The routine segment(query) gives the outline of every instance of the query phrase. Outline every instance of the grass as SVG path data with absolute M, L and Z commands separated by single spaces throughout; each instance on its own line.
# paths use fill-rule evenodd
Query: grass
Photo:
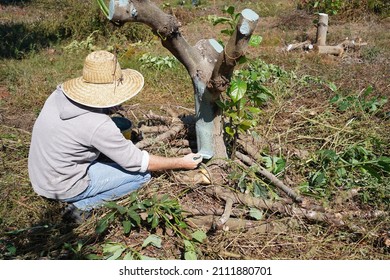
M 60 222 L 61 204 L 46 200 L 36 195 L 30 185 L 27 172 L 27 158 L 33 123 L 48 96 L 58 83 L 81 74 L 83 59 L 93 48 L 118 49 L 121 65 L 139 70 L 145 75 L 144 91 L 128 103 L 134 108 L 132 117 L 142 120 L 144 113 L 150 110 L 161 113 L 160 105 L 173 105 L 193 109 L 193 92 L 190 79 L 181 65 L 160 70 L 144 67 L 139 59 L 146 53 L 156 58 L 170 55 L 144 26 L 127 24 L 121 30 L 109 25 L 99 15 L 93 1 L 62 1 L 58 17 L 59 21 L 53 25 L 51 18 L 58 1 L 38 0 L 25 3 L 21 6 L 5 5 L 5 11 L 0 11 L 0 34 L 8 34 L 9 38 L 1 43 L 0 84 L 0 259 L 81 259 L 92 255 L 102 257 L 105 244 L 110 241 L 119 242 L 150 257 L 165 259 L 181 259 L 185 248 L 182 240 L 158 228 L 143 227 L 124 236 L 121 227 L 113 228 L 103 236 L 97 236 L 94 231 L 96 224 L 108 212 L 103 209 L 97 212 L 91 221 L 75 229 Z M 297 11 L 294 1 L 232 1 L 206 1 L 198 8 L 177 5 L 177 1 L 155 1 L 162 7 L 163 3 L 170 3 L 163 8 L 183 19 L 183 33 L 193 45 L 201 38 L 223 38 L 207 19 L 208 14 L 220 14 L 223 5 L 235 5 L 237 11 L 250 6 L 262 16 L 256 33 L 264 37 L 259 48 L 248 48 L 248 56 L 263 60 L 266 65 L 273 64 L 285 71 L 289 77 L 281 82 L 270 82 L 265 85 L 272 90 L 275 100 L 266 104 L 262 109 L 256 131 L 260 135 L 259 148 L 265 154 L 282 157 L 287 163 L 280 177 L 300 190 L 313 173 L 324 166 L 317 152 L 331 149 L 340 155 L 358 144 L 378 157 L 390 155 L 389 139 L 390 131 L 390 102 L 383 103 L 374 113 L 363 109 L 372 99 L 389 98 L 389 24 L 380 18 L 353 22 L 343 21 L 340 17 L 330 25 L 329 41 L 336 44 L 346 38 L 359 36 L 370 44 L 359 52 L 347 54 L 342 58 L 297 52 L 286 53 L 281 50 L 284 45 L 314 34 L 312 23 L 316 16 Z M 281 221 L 288 226 L 284 233 L 265 234 L 256 229 L 220 232 L 209 235 L 206 241 L 197 245 L 197 256 L 203 259 L 389 259 L 389 247 L 385 245 L 390 223 L 389 217 L 366 217 L 361 214 L 349 221 L 367 230 L 365 234 L 304 222 L 291 217 L 267 216 L 269 220 Z M 325 172 L 330 183 L 314 186 L 316 191 L 307 193 L 309 199 L 336 210 L 360 211 L 389 210 L 389 176 L 385 174 L 378 180 L 356 169 L 350 172 L 355 176 L 342 178 L 342 185 L 331 181 L 337 178 L 330 166 Z M 153 194 L 168 194 L 183 204 L 190 202 L 210 207 L 216 203 L 200 190 L 194 193 L 178 185 L 169 173 L 155 174 L 151 183 L 139 193 L 140 199 L 148 199 Z M 162 237 L 163 248 L 142 247 L 142 243 L 152 232 Z M 349 100 L 345 110 L 340 110 L 339 103 L 331 102 L 338 95 L 340 100 Z M 161 154 L 170 153 L 169 148 L 162 145 L 155 150 Z M 361 98 L 362 94 L 370 86 L 372 90 L 367 98 Z M 77 20 L 80 10 L 85 11 L 85 17 Z M 358 190 L 358 196 L 351 196 L 351 191 Z M 330 82 L 338 88 L 333 91 Z

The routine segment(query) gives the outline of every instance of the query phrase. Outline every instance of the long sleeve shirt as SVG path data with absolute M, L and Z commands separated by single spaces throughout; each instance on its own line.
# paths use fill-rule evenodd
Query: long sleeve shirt
M 83 192 L 88 186 L 89 179 L 87 171 L 90 164 L 98 158 L 101 152 L 126 170 L 134 172 L 146 172 L 149 162 L 149 154 L 137 148 L 131 141 L 126 139 L 108 115 L 104 114 L 102 109 L 90 108 L 76 103 L 67 98 L 62 91 L 62 87 L 58 86 L 46 101 L 34 125 L 33 129 L 28 161 L 28 170 L 31 183 L 35 192 L 47 198 L 58 199 L 71 198 Z

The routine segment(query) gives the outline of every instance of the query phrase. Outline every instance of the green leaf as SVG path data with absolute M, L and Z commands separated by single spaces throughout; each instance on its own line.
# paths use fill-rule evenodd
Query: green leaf
M 206 233 L 201 230 L 198 230 L 196 231 L 191 235 L 193 239 L 199 242 L 200 243 L 202 243 L 204 239 L 208 238 L 207 237 Z
M 363 165 L 362 167 L 372 176 L 379 180 L 381 179 L 381 176 L 377 171 L 372 165 Z
M 236 80 L 232 82 L 230 87 L 229 90 L 229 95 L 234 102 L 236 102 L 240 100 L 245 94 L 247 90 L 247 83 L 244 81 L 240 80 Z
M 125 249 L 125 248 L 122 244 L 116 243 L 108 243 L 103 245 L 102 244 L 103 250 L 103 252 L 106 256 L 107 254 L 109 255 L 107 259 L 110 260 L 115 260 L 119 258 Z
M 228 7 L 223 11 L 225 12 L 232 16 L 234 15 L 235 10 L 234 6 L 230 6 Z
M 253 127 L 256 122 L 253 120 L 245 120 L 241 122 L 239 126 L 239 129 L 244 132 Z
M 135 222 L 136 222 L 137 225 L 140 225 L 141 221 L 140 215 L 136 212 L 132 210 L 129 209 L 127 213 L 128 216 Z
M 220 100 L 217 100 L 216 102 L 217 106 L 224 110 L 225 110 L 227 106 L 226 107 L 225 103 Z
M 197 260 L 197 256 L 196 254 L 194 245 L 190 241 L 186 240 L 184 240 L 185 250 L 185 254 L 184 256 L 186 260 Z
M 378 163 L 383 170 L 387 172 L 390 172 L 390 157 L 389 157 L 382 156 L 378 158 Z
M 317 171 L 312 177 L 311 179 L 312 183 L 316 186 L 321 186 L 326 183 L 326 178 L 324 173 L 320 171 Z
M 258 35 L 252 35 L 249 42 L 249 45 L 255 47 L 259 46 L 262 41 L 262 37 Z
M 95 229 L 96 233 L 100 234 L 104 232 L 108 227 L 110 223 L 114 220 L 115 214 L 115 212 L 112 212 L 108 214 L 100 220 L 99 220 Z
M 222 34 L 231 35 L 232 35 L 233 31 L 229 29 L 225 29 L 220 31 Z
M 251 113 L 255 114 L 259 114 L 261 111 L 261 109 L 256 107 L 249 107 L 248 109 Z
M 126 214 L 127 209 L 126 208 L 122 206 L 117 204 L 116 202 L 112 201 L 108 202 L 106 202 L 105 205 L 108 209 L 109 208 L 114 209 L 118 211 L 119 213 L 123 215 L 125 212 Z
M 371 86 L 368 86 L 365 90 L 363 94 L 364 97 L 366 97 L 370 94 L 372 93 L 373 89 L 374 88 L 370 85 Z
M 197 256 L 195 252 L 191 251 L 187 252 L 185 252 L 184 256 L 185 260 L 197 260 Z
M 335 95 L 335 96 L 331 98 L 329 102 L 332 103 L 337 103 L 341 98 L 342 97 L 338 94 Z
M 157 227 L 159 223 L 159 219 L 158 215 L 153 215 L 152 219 L 152 223 L 151 225 L 152 229 L 156 228 Z
M 275 165 L 275 167 L 273 171 L 275 174 L 279 173 L 284 170 L 284 169 L 286 165 L 286 161 L 284 159 L 276 157 L 274 157 Z
M 232 137 L 235 135 L 235 132 L 233 128 L 229 127 L 225 127 L 225 129 L 226 133 Z
M 252 207 L 251 206 L 249 214 L 251 216 L 249 217 L 255 218 L 257 220 L 261 220 L 263 217 L 263 212 L 260 210 L 256 208 Z
M 157 236 L 158 235 L 151 234 L 145 239 L 142 245 L 143 248 L 149 245 L 152 245 L 158 248 L 162 248 L 161 247 L 162 240 L 161 237 Z
M 338 169 L 337 168 L 336 172 L 339 178 L 344 178 L 347 174 L 346 169 L 343 167 L 342 167 Z
M 124 234 L 128 234 L 130 231 L 132 227 L 132 223 L 130 221 L 126 220 L 125 219 L 122 223 L 124 231 Z
M 337 87 L 333 82 L 329 82 L 328 85 L 328 86 L 333 92 L 337 92 L 338 88 Z
M 219 17 L 213 20 L 213 24 L 214 26 L 219 24 L 226 23 L 231 21 L 231 19 L 223 17 Z
M 123 260 L 134 260 L 133 253 L 132 252 L 128 252 L 123 258 Z

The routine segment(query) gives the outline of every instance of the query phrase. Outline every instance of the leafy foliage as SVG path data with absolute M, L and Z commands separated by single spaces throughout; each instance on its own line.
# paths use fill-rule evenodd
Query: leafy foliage
M 139 60 L 142 64 L 141 68 L 151 68 L 155 69 L 160 70 L 171 68 L 173 68 L 178 65 L 178 61 L 175 57 L 171 56 L 154 56 L 150 54 L 147 53 L 142 55 L 139 59 Z
M 149 199 L 140 200 L 136 192 L 133 192 L 130 196 L 127 206 L 122 206 L 115 202 L 107 202 L 105 206 L 111 209 L 97 224 L 96 231 L 99 234 L 103 234 L 112 224 L 121 224 L 124 234 L 127 235 L 134 229 L 143 227 L 147 227 L 151 230 L 155 230 L 159 226 L 171 229 L 175 234 L 183 239 L 186 258 L 194 259 L 196 243 L 204 241 L 205 235 L 202 231 L 195 231 L 190 238 L 182 231 L 188 227 L 183 218 L 181 208 L 177 200 L 172 200 L 166 195 L 160 198 L 154 196 Z M 124 259 L 146 259 L 140 254 L 134 249 L 127 249 L 124 245 L 117 243 L 112 244 L 110 243 L 103 246 L 103 252 L 107 255 L 109 259 L 118 259 L 122 257 Z M 151 245 L 160 248 L 163 240 L 158 235 L 152 234 L 143 241 L 142 247 L 146 247 Z M 125 250 L 127 252 L 124 257 Z
M 313 12 L 326 13 L 331 15 L 342 14 L 355 13 L 355 14 L 368 12 L 378 14 L 385 16 L 388 16 L 390 11 L 390 5 L 388 1 L 384 0 L 321 0 L 300 0 L 298 3 L 298 8 L 304 9 Z
M 390 189 L 386 187 L 382 189 L 378 188 L 376 193 L 372 193 L 371 186 L 373 184 L 382 182 L 389 179 L 390 175 L 390 157 L 375 154 L 363 145 L 359 144 L 351 146 L 344 150 L 337 152 L 334 150 L 322 150 L 318 151 L 313 159 L 309 163 L 313 170 L 308 175 L 308 182 L 301 186 L 301 192 L 319 197 L 330 197 L 334 192 L 336 188 L 349 189 L 358 187 L 362 188 L 363 197 L 365 202 L 369 201 L 374 202 L 376 198 L 380 197 L 380 199 L 390 201 Z
M 336 94 L 330 101 L 330 103 L 335 105 L 339 111 L 343 112 L 351 109 L 356 110 L 363 113 L 374 114 L 378 112 L 388 101 L 388 98 L 384 96 L 370 96 L 373 90 L 373 86 L 369 86 L 361 94 L 355 95 L 343 96 L 340 94 Z

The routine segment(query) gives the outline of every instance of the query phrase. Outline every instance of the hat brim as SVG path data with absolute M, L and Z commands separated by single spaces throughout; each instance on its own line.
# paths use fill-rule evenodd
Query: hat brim
M 69 80 L 63 83 L 62 87 L 65 95 L 70 99 L 82 105 L 95 108 L 107 108 L 119 105 L 138 94 L 144 85 L 144 79 L 141 73 L 132 69 L 122 69 L 122 79 L 109 84 L 97 84 L 85 82 L 82 77 Z

